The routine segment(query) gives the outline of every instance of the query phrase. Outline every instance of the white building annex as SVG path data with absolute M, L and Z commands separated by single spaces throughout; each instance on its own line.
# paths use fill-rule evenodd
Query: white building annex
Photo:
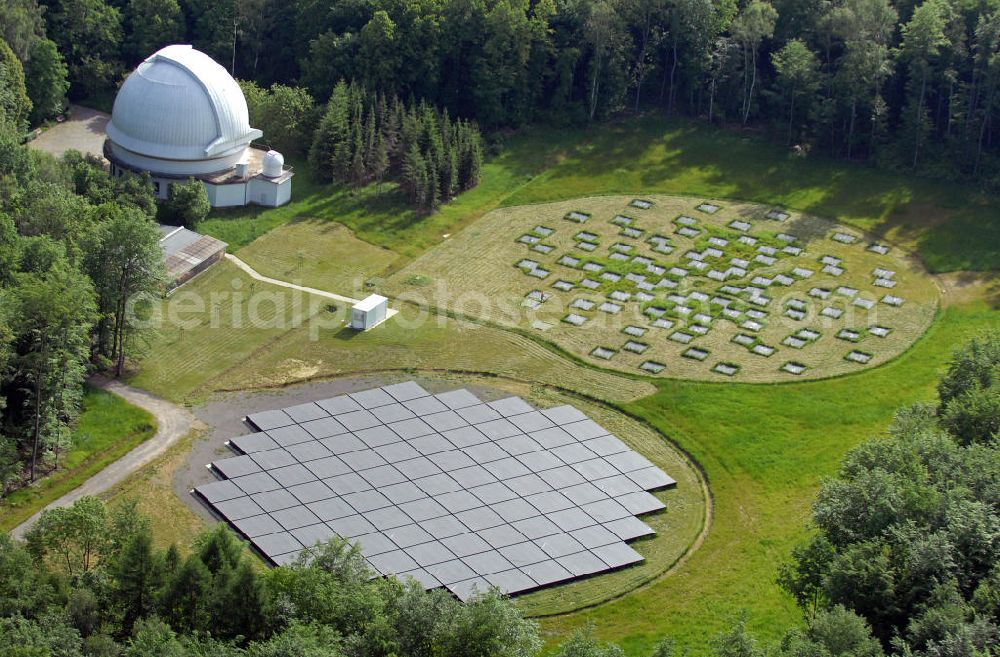
M 251 146 L 251 142 L 264 136 L 260 129 L 250 127 L 246 100 L 238 84 L 226 70 L 207 55 L 187 45 L 170 45 L 161 49 L 146 59 L 129 75 L 116 96 L 111 119 L 107 126 L 104 154 L 111 164 L 111 174 L 116 176 L 125 171 L 150 172 L 160 200 L 168 197 L 169 185 L 193 177 L 205 184 L 212 207 L 228 207 L 255 204 L 271 207 L 282 205 L 290 200 L 292 171 L 286 168 L 281 154 Z

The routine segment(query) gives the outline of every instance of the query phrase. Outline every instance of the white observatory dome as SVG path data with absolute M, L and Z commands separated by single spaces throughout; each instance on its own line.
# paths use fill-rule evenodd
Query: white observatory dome
M 284 159 L 282 154 L 274 150 L 269 150 L 265 155 L 262 162 L 262 174 L 266 177 L 271 178 L 275 178 L 281 175 L 283 171 Z
M 173 176 L 209 174 L 232 168 L 241 158 L 251 141 L 262 136 L 261 131 L 250 127 L 246 101 L 239 86 L 226 70 L 207 55 L 187 45 L 169 45 L 144 60 L 125 81 L 115 99 L 112 117 L 106 128 L 113 155 L 125 165 L 141 170 Z

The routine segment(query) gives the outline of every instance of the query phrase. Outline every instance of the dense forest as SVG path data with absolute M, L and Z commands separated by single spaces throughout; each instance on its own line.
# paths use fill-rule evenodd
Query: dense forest
M 621 113 L 652 109 L 695 116 L 711 122 L 763 129 L 803 151 L 812 150 L 945 178 L 972 177 L 991 187 L 1000 185 L 1000 145 L 993 129 L 1000 105 L 1000 10 L 995 3 L 946 0 L 747 0 L 346 0 L 342 2 L 303 0 L 8 0 L 0 9 L 1 34 L 28 73 L 29 118 L 34 123 L 53 113 L 68 74 L 70 98 L 109 99 L 120 80 L 139 60 L 167 42 L 189 42 L 212 55 L 239 76 L 267 88 L 276 83 L 304 89 L 320 103 L 326 103 L 339 80 L 354 81 L 373 92 L 424 101 L 493 131 L 537 122 L 584 123 Z
M 482 164 L 482 146 L 478 128 L 470 122 L 450 119 L 447 110 L 439 112 L 425 103 L 404 105 L 397 96 L 390 98 L 370 92 L 358 85 L 340 82 L 335 86 L 314 136 L 309 156 L 317 172 L 325 179 L 336 179 L 355 185 L 380 184 L 387 174 L 395 176 L 412 203 L 419 208 L 433 210 L 459 193 L 478 185 Z
M 115 656 L 298 657 L 536 657 L 542 648 L 537 624 L 522 617 L 514 603 L 489 591 L 465 605 L 440 589 L 426 594 L 418 584 L 372 577 L 358 548 L 336 539 L 309 549 L 293 565 L 264 570 L 253 567 L 244 545 L 221 523 L 206 531 L 190 548 L 155 549 L 149 521 L 129 500 L 110 508 L 94 498 L 84 498 L 70 507 L 46 511 L 21 544 L 0 533 L 0 654 L 39 657 Z M 711 642 L 713 657 L 970 657 L 993 654 L 1000 644 L 1000 384 L 1000 332 L 980 337 L 958 351 L 939 385 L 939 403 L 901 409 L 888 435 L 861 444 L 846 457 L 839 475 L 824 484 L 814 508 L 814 534 L 782 569 L 781 584 L 799 601 L 807 618 L 804 627 L 791 629 L 772 647 L 756 641 L 743 618 Z M 620 647 L 597 641 L 585 627 L 555 651 L 556 657 L 624 657 Z M 657 643 L 650 657 L 686 655 L 668 638 Z
M 59 466 L 61 454 L 70 446 L 72 428 L 79 414 L 84 378 L 95 368 L 121 373 L 130 357 L 143 349 L 143 333 L 128 319 L 147 310 L 138 300 L 144 292 L 158 297 L 165 285 L 156 216 L 172 221 L 192 221 L 208 211 L 207 196 L 201 183 L 176 185 L 170 201 L 157 206 L 149 177 L 130 175 L 112 179 L 100 163 L 70 150 L 62 161 L 20 145 L 16 130 L 0 114 L 0 497 Z

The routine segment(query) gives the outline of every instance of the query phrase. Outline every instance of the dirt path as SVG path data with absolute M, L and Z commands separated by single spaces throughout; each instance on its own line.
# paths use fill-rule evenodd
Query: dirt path
M 45 508 L 68 506 L 81 497 L 99 495 L 120 482 L 135 471 L 161 455 L 172 445 L 191 430 L 197 421 L 194 415 L 185 409 L 145 391 L 129 386 L 117 381 L 98 376 L 91 379 L 92 384 L 114 394 L 151 413 L 157 422 L 158 429 L 154 436 L 136 447 L 73 490 L 49 504 Z M 12 535 L 20 539 L 41 514 L 41 510 L 12 531 Z
M 303 286 L 272 278 L 263 275 L 259 273 L 235 255 L 227 253 L 225 257 L 252 278 L 266 283 L 300 291 L 311 294 L 350 304 L 357 304 L 360 300 L 325 291 L 310 287 Z M 396 315 L 397 310 L 388 307 L 386 319 Z

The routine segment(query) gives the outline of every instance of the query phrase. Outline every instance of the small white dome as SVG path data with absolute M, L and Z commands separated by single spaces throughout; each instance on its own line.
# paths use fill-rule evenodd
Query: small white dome
M 136 165 L 145 164 L 145 158 L 192 161 L 217 160 L 241 154 L 252 140 L 262 136 L 261 131 L 250 127 L 246 101 L 239 86 L 226 70 L 207 55 L 187 45 L 171 45 L 161 49 L 142 62 L 126 80 L 117 94 L 111 119 L 105 130 L 113 145 L 143 157 Z
M 284 159 L 282 154 L 274 150 L 269 150 L 265 155 L 262 162 L 262 172 L 265 177 L 274 178 L 280 176 L 283 171 Z

